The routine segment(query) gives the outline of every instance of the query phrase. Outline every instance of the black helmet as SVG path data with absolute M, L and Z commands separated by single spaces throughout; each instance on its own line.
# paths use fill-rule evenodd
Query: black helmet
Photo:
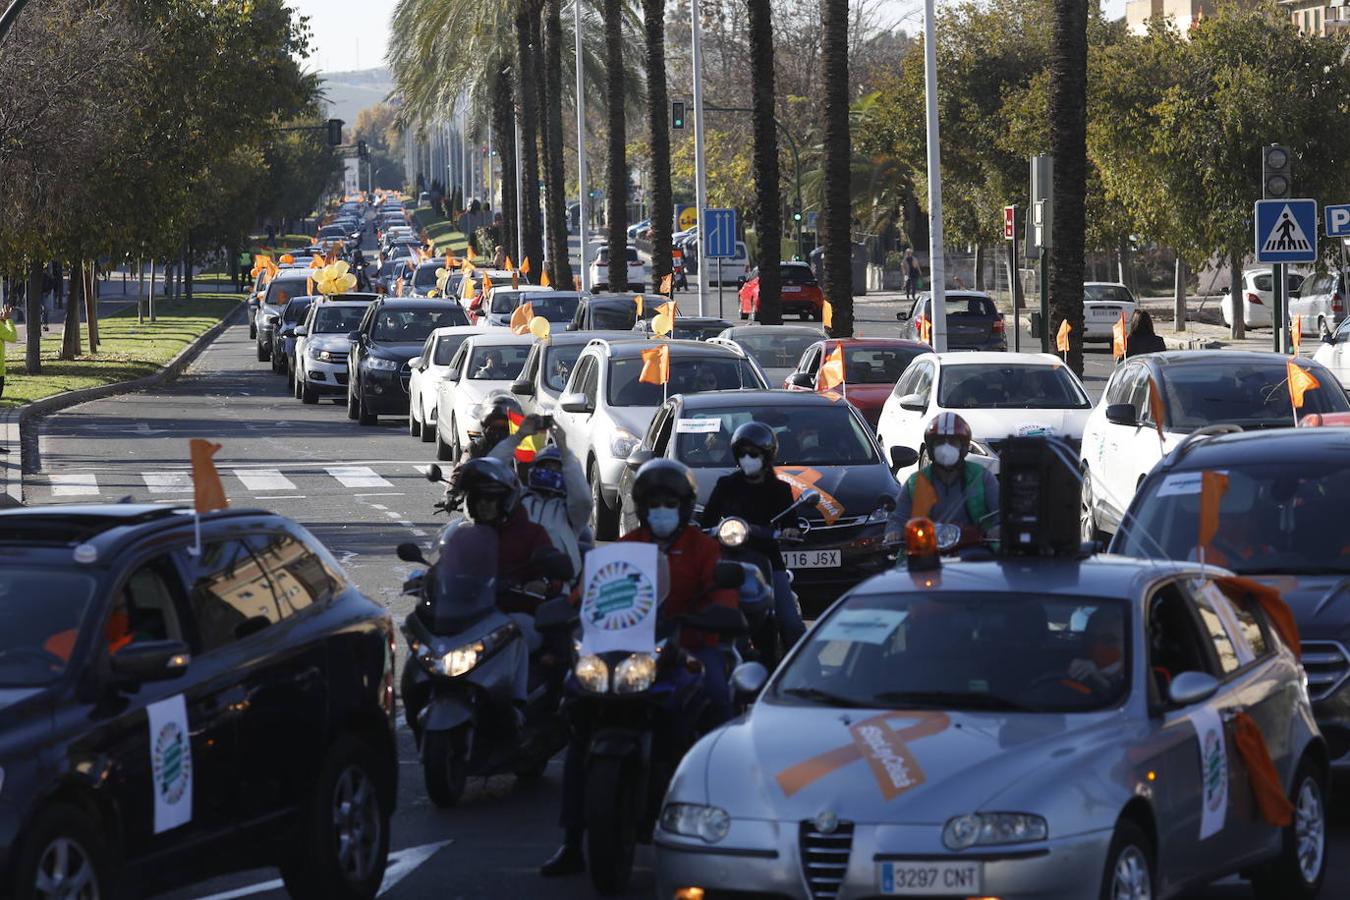
M 503 392 L 495 392 L 483 400 L 477 408 L 480 429 L 486 433 L 490 422 L 498 419 L 503 423 L 503 427 L 509 427 L 510 419 L 523 417 L 523 410 L 519 402 L 510 394 Z
M 732 436 L 731 445 L 733 456 L 739 459 L 741 447 L 749 447 L 758 451 L 763 458 L 765 467 L 773 465 L 778 449 L 778 441 L 775 432 L 767 425 L 758 421 L 751 421 L 743 424 L 736 429 Z
M 675 460 L 659 458 L 645 462 L 638 471 L 632 486 L 632 496 L 639 520 L 645 527 L 648 523 L 649 501 L 653 494 L 662 492 L 674 495 L 680 502 L 681 527 L 691 520 L 697 493 L 697 485 L 690 468 Z
M 462 466 L 456 480 L 456 486 L 465 498 L 464 506 L 467 514 L 476 524 L 489 525 L 500 525 L 514 512 L 520 498 L 521 488 L 518 478 L 510 466 L 490 456 L 471 460 Z M 485 512 L 480 508 L 481 501 L 495 499 L 499 501 L 494 510 Z

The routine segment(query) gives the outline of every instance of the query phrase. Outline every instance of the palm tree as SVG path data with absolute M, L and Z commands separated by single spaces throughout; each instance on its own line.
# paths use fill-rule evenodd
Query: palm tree
M 756 231 L 758 236 L 759 305 L 757 319 L 766 324 L 782 324 L 780 286 L 781 228 L 779 165 L 775 110 L 774 46 L 770 0 L 748 0 L 750 52 L 753 67 L 752 122 L 754 137 L 753 159 L 757 201 Z
M 664 278 L 672 273 L 672 244 L 673 202 L 670 169 L 670 143 L 665 53 L 665 0 L 642 0 L 646 47 L 647 106 L 651 165 L 651 191 L 650 214 L 652 238 L 652 282 L 658 289 Z
M 605 93 L 608 129 L 607 214 L 609 257 L 609 283 L 611 290 L 626 290 L 626 270 L 628 174 L 626 160 L 624 49 L 624 0 L 604 0 L 603 12 L 606 48 L 606 88 Z M 623 273 L 616 283 L 614 276 L 615 272 Z
M 826 298 L 832 307 L 832 335 L 847 337 L 853 334 L 851 213 L 850 190 L 851 149 L 848 68 L 849 0 L 821 0 L 821 47 L 823 98 L 823 164 L 824 186 L 820 227 L 824 252 L 823 260 Z
M 530 260 L 534 271 L 542 271 L 543 256 L 539 220 L 540 201 L 538 176 L 537 125 L 539 121 L 538 74 L 535 64 L 534 33 L 541 11 L 541 0 L 519 0 L 516 8 L 515 25 L 518 61 L 518 120 L 520 131 L 519 153 L 521 170 L 518 175 L 523 221 L 520 226 L 522 244 L 520 251 L 522 257 Z
M 1088 4 L 1083 0 L 1054 0 L 1054 22 L 1051 48 L 1049 109 L 1051 149 L 1054 161 L 1052 239 L 1050 282 L 1050 321 L 1068 320 L 1072 329 L 1067 364 L 1078 374 L 1082 375 L 1083 291 L 1086 173 L 1087 31 Z
M 492 89 L 491 124 L 495 147 L 501 161 L 501 198 L 502 231 L 499 238 L 508 255 L 517 260 L 521 259 L 517 238 L 516 200 L 517 188 L 515 159 L 514 92 L 511 67 L 503 61 L 492 77 Z
M 563 93 L 561 48 L 563 38 L 560 0 L 544 0 L 544 132 L 543 148 L 544 152 L 546 193 L 546 228 L 552 281 L 562 289 L 569 289 L 574 282 L 568 254 L 563 151 L 562 100 Z

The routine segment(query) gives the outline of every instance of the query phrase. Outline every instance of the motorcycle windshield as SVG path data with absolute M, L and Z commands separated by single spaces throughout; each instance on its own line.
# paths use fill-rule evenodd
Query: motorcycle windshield
M 498 536 L 493 529 L 462 520 L 457 526 L 449 530 L 443 541 L 440 554 L 431 574 L 430 589 L 425 605 L 429 607 L 430 619 L 428 623 L 433 633 L 447 633 L 479 618 L 494 608 L 497 594 Z

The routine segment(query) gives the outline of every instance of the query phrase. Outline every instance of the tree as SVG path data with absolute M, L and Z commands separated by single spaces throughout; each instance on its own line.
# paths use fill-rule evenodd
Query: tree
M 851 145 L 849 106 L 849 0 L 821 0 L 821 65 L 823 129 L 823 157 L 824 191 L 822 201 L 821 228 L 826 299 L 832 306 L 832 336 L 851 337 L 854 331 L 851 227 L 852 215 L 850 185 Z
M 750 52 L 754 68 L 752 106 L 752 124 L 754 136 L 754 161 L 757 208 L 756 225 L 758 240 L 757 264 L 759 276 L 757 319 L 766 324 L 782 324 L 780 267 L 782 226 L 780 195 L 779 156 L 777 137 L 773 26 L 770 0 L 748 0 Z
M 610 274 L 608 280 L 611 290 L 626 290 L 627 205 L 629 180 L 626 160 L 624 50 L 623 29 L 624 3 L 620 0 L 604 0 L 603 15 L 606 44 L 606 88 L 605 93 L 607 124 L 607 218 Z M 616 282 L 615 272 L 622 273 L 622 281 Z
M 651 186 L 650 213 L 652 240 L 652 280 L 657 288 L 673 270 L 672 245 L 673 207 L 669 121 L 669 99 L 666 80 L 665 37 L 665 0 L 642 0 L 646 46 L 647 108 L 649 131 Z
M 523 244 L 519 252 L 539 271 L 543 271 L 543 256 L 539 220 L 540 201 L 538 173 L 537 130 L 539 105 L 537 87 L 538 82 L 534 62 L 536 51 L 533 41 L 534 30 L 541 10 L 540 0 L 517 0 L 515 27 L 517 47 L 517 76 L 519 109 L 517 115 L 520 132 L 519 152 L 521 171 L 517 173 L 524 221 L 519 225 Z
M 574 284 L 569 258 L 563 150 L 562 73 L 562 47 L 561 0 L 544 0 L 544 136 L 546 196 L 546 227 L 553 282 L 565 290 Z
M 1071 328 L 1067 364 L 1078 374 L 1082 375 L 1083 293 L 1085 207 L 1087 158 L 1086 145 L 1087 119 L 1087 0 L 1054 0 L 1054 25 L 1050 63 L 1049 115 L 1051 150 L 1054 162 L 1052 242 L 1050 261 L 1050 308 L 1052 321 L 1069 321 Z

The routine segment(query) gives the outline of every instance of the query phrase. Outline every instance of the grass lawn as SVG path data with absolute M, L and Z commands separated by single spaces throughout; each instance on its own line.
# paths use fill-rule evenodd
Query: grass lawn
M 12 407 L 70 391 L 140 378 L 158 371 L 185 347 L 238 306 L 242 295 L 197 293 L 192 301 L 156 301 L 157 322 L 138 324 L 134 307 L 99 320 L 100 344 L 98 353 L 66 361 L 58 359 L 61 343 L 61 326 L 55 323 L 42 338 L 42 374 L 33 377 L 26 374 L 23 343 L 6 345 L 8 372 L 0 408 Z M 81 337 L 87 349 L 87 326 L 81 325 Z
M 413 212 L 413 220 L 416 227 L 425 230 L 427 238 L 431 239 L 435 254 L 442 255 L 448 250 L 456 255 L 463 255 L 468 246 L 468 237 L 455 229 L 450 221 L 442 217 L 429 207 L 420 207 Z

